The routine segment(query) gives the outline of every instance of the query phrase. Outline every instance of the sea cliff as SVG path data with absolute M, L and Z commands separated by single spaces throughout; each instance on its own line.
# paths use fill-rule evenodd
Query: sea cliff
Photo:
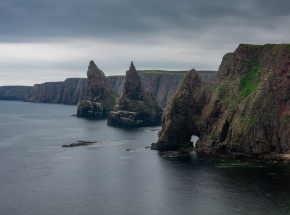
M 224 56 L 218 72 L 218 80 L 214 84 L 203 82 L 198 74 L 194 69 L 188 72 L 183 79 L 177 91 L 168 104 L 162 118 L 162 129 L 159 133 L 159 138 L 157 144 L 152 144 L 152 149 L 167 150 L 176 149 L 192 146 L 191 139 L 191 135 L 197 135 L 199 139 L 196 144 L 196 150 L 200 152 L 231 155 L 250 155 L 261 156 L 267 154 L 282 154 L 289 153 L 290 147 L 290 53 L 290 45 L 286 44 L 249 45 L 241 44 L 235 51 Z
M 85 94 L 87 79 L 83 78 L 69 78 L 62 82 L 48 82 L 41 84 L 35 84 L 32 91 L 31 92 L 30 98 L 25 101 L 32 102 L 41 102 L 54 103 L 73 104 L 77 104 L 79 100 L 83 100 L 85 96 Z
M 86 100 L 85 95 L 87 79 L 85 78 L 69 78 L 62 82 L 49 82 L 41 84 L 35 84 L 31 93 L 30 98 L 26 101 L 33 102 L 45 102 L 54 103 L 77 104 L 78 100 Z M 158 102 L 161 107 L 165 108 L 171 98 L 178 88 L 182 79 L 186 72 L 186 71 L 141 70 L 143 71 L 138 71 L 144 90 L 151 92 Z M 108 76 L 109 80 L 114 92 L 120 95 L 122 91 L 125 78 L 125 74 L 121 76 Z M 197 71 L 200 75 L 202 81 L 213 83 L 216 79 L 216 71 Z
M 3 86 L 1 87 L 0 88 L 0 100 L 27 100 L 30 96 L 31 92 L 33 88 L 34 87 L 28 86 Z

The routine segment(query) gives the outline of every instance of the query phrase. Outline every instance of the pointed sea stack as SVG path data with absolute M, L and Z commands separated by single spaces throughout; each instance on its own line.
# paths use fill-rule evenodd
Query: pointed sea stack
M 162 110 L 158 103 L 153 96 L 151 92 L 144 91 L 139 75 L 134 66 L 132 61 L 131 64 L 130 69 L 126 72 L 126 76 L 121 97 L 117 99 L 116 104 L 113 111 L 109 113 L 108 121 L 108 125 L 117 126 L 144 126 L 159 125 L 161 124 Z
M 90 64 L 88 68 L 87 75 L 88 79 L 86 87 L 86 100 L 79 101 L 77 107 L 77 116 L 80 117 L 95 117 L 95 118 L 108 116 L 109 112 L 113 110 L 115 102 L 118 97 L 118 94 L 113 92 L 113 90 L 108 78 L 104 75 L 103 71 L 98 68 L 94 62 L 95 61 L 90 61 Z

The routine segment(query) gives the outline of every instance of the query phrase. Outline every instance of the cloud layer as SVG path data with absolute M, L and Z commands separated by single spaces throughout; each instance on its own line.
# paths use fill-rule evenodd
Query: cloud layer
M 11 1 L 3 0 L 0 3 L 0 25 L 1 29 L 0 40 L 0 85 L 11 85 L 15 84 L 30 85 L 46 81 L 63 80 L 67 77 L 85 77 L 88 62 L 93 59 L 97 64 L 107 75 L 122 74 L 128 69 L 130 61 L 133 60 L 138 69 L 189 69 L 193 68 L 217 70 L 223 55 L 228 52 L 232 52 L 241 43 L 252 43 L 256 44 L 288 42 L 290 16 L 288 9 L 290 5 L 290 1 L 254 0 L 207 0 L 201 1 L 185 0 L 181 1 L 171 0 L 108 0 L 104 1 L 96 0 L 64 0 L 60 1 L 52 0 L 15 0 Z

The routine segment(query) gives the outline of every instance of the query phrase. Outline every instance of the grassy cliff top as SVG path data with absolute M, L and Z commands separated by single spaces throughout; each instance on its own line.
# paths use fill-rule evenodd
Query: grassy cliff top
M 290 44 L 289 43 L 275 44 L 268 44 L 270 43 L 262 45 L 248 44 L 242 44 L 249 47 L 260 48 L 267 46 L 270 47 L 278 47 L 276 48 L 283 47 L 290 47 Z
M 4 88 L 7 89 L 5 88 L 9 89 L 7 88 L 12 89 L 22 89 L 29 88 L 33 88 L 33 86 L 28 86 L 17 85 L 13 86 L 0 86 L 0 88 Z
M 182 75 L 182 76 L 189 71 L 176 71 L 160 70 L 138 70 L 138 72 L 146 73 L 159 74 L 176 75 Z M 199 70 L 201 71 L 197 71 L 200 76 L 205 75 L 214 75 L 218 72 L 217 71 L 203 70 Z

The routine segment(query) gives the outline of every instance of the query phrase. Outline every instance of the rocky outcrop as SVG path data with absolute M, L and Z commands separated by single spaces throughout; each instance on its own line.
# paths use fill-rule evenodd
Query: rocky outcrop
M 27 100 L 30 96 L 31 90 L 32 92 L 33 87 L 29 86 L 3 86 L 1 87 L 0 88 L 0 100 Z
M 25 101 L 32 102 L 41 102 L 54 103 L 73 104 L 77 104 L 78 100 L 83 100 L 85 96 L 85 92 L 87 79 L 79 78 L 69 78 L 62 82 L 48 82 L 41 84 L 35 84 L 32 91 L 31 92 L 30 98 Z
M 194 70 L 189 71 L 184 78 L 176 93 L 171 99 L 162 117 L 162 129 L 159 133 L 159 139 L 157 144 L 152 144 L 152 149 L 166 150 L 177 149 L 193 145 L 190 141 L 192 135 L 197 135 L 199 139 L 196 144 L 196 150 L 200 152 L 213 153 L 232 155 L 261 155 L 271 153 L 289 153 L 290 147 L 289 135 L 290 133 L 290 46 L 286 44 L 275 45 L 269 44 L 262 46 L 241 44 L 234 53 L 228 54 L 224 57 L 218 72 L 218 81 L 213 84 L 203 82 Z
M 108 78 L 104 75 L 103 71 L 99 69 L 93 61 L 90 61 L 90 64 L 88 68 L 87 74 L 88 80 L 87 78 L 86 91 L 86 100 L 82 100 L 78 102 L 77 107 L 77 117 L 94 117 L 96 118 L 101 117 L 106 117 L 110 111 L 114 109 L 115 100 L 120 96 L 114 92 Z
M 87 78 L 69 78 L 62 82 L 49 82 L 41 84 L 35 84 L 33 88 L 30 91 L 30 96 L 26 97 L 20 100 L 25 100 L 31 102 L 63 103 L 64 104 L 77 104 L 79 100 L 85 100 L 85 94 L 86 88 Z M 142 71 L 138 71 L 144 90 L 152 93 L 161 107 L 165 108 L 168 103 L 170 99 L 176 91 L 183 77 L 186 72 L 184 71 L 143 70 Z M 114 92 L 120 95 L 122 92 L 125 76 L 108 76 L 109 80 Z M 213 83 L 216 79 L 216 71 L 197 71 L 200 76 L 202 81 Z M 16 97 L 11 96 L 12 90 L 8 91 L 2 91 L 2 95 L 7 95 L 1 97 L 3 98 L 12 99 Z
M 186 72 L 187 71 L 175 71 L 153 70 L 144 70 L 140 71 L 137 71 L 140 77 L 144 90 L 152 93 L 161 107 L 165 108 L 168 103 L 170 99 L 174 94 L 178 88 L 182 79 Z M 121 94 L 125 77 L 126 76 L 109 76 L 110 82 L 113 88 L 114 92 Z M 206 82 L 213 83 L 216 79 L 216 75 L 217 71 L 196 71 L 201 75 L 201 80 Z
M 117 99 L 116 104 L 113 111 L 109 113 L 108 121 L 108 125 L 119 126 L 139 126 L 160 125 L 161 122 L 162 110 L 158 103 L 151 92 L 144 91 L 140 77 L 133 64 L 131 61 L 130 69 L 126 73 L 126 77 L 124 83 L 121 98 Z

